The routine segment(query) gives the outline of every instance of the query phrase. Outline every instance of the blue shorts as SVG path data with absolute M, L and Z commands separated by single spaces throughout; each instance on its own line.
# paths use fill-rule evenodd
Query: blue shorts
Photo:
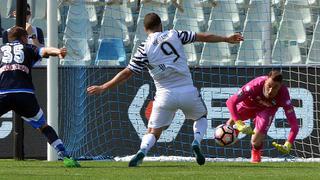
M 45 120 L 43 112 L 38 103 L 36 98 L 34 94 L 30 93 L 8 93 L 4 94 L 0 94 L 0 116 L 1 116 L 11 110 L 12 110 L 19 115 L 29 124 L 34 128 L 39 128 L 46 124 L 46 120 Z

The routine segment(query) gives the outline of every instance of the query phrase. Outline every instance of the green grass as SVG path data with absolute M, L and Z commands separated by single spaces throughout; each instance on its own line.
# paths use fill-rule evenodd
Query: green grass
M 245 162 L 208 162 L 203 166 L 199 166 L 194 162 L 145 162 L 139 167 L 131 168 L 127 168 L 128 162 L 105 162 L 89 161 L 81 162 L 82 168 L 64 168 L 62 162 L 50 162 L 35 160 L 18 161 L 10 160 L 0 160 L 0 179 L 60 179 L 131 179 L 181 179 L 185 180 L 190 179 L 195 179 L 199 180 L 206 179 L 258 179 L 256 180 L 265 179 L 273 180 L 276 179 L 297 179 L 301 180 L 312 179 L 320 179 L 320 163 L 299 163 L 285 162 L 252 164 Z

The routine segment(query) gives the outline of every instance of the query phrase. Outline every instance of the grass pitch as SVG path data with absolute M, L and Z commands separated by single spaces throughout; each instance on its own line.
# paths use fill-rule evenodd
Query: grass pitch
M 199 166 L 194 162 L 144 162 L 140 167 L 128 168 L 128 162 L 122 162 L 87 161 L 81 162 L 82 168 L 65 168 L 62 162 L 51 162 L 35 160 L 18 161 L 12 160 L 0 160 L 0 179 L 71 179 L 133 179 L 184 179 L 182 180 L 193 179 L 199 180 L 206 179 L 217 179 L 221 180 L 230 179 L 267 179 L 271 180 L 278 179 L 298 179 L 302 180 L 311 179 L 320 179 L 320 163 L 304 163 L 282 162 L 273 163 L 269 162 L 257 164 L 253 164 L 246 162 L 208 162 L 203 166 Z

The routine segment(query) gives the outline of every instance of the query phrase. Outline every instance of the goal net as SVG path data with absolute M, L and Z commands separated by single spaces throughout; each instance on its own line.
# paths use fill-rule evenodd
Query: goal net
M 264 142 L 264 161 L 271 161 L 275 158 L 289 159 L 316 158 L 320 156 L 318 94 L 319 54 L 319 34 L 318 1 L 312 0 L 200 0 L 155 0 L 155 2 L 131 0 L 120 1 L 80 1 L 62 1 L 60 6 L 61 18 L 60 31 L 61 43 L 69 48 L 69 61 L 65 61 L 59 70 L 59 132 L 68 149 L 76 158 L 91 159 L 102 159 L 128 156 L 136 153 L 139 148 L 142 136 L 146 133 L 151 103 L 154 98 L 155 88 L 152 80 L 147 72 L 134 76 L 125 83 L 100 95 L 88 96 L 85 89 L 90 85 L 101 84 L 109 80 L 125 67 L 141 41 L 145 40 L 147 36 L 143 31 L 143 16 L 150 12 L 156 12 L 162 18 L 164 29 L 188 30 L 198 32 L 210 32 L 218 35 L 227 36 L 238 32 L 243 34 L 245 40 L 237 45 L 223 43 L 211 44 L 198 42 L 184 47 L 195 85 L 200 91 L 208 111 L 208 129 L 201 146 L 206 157 L 222 159 L 250 158 L 251 147 L 249 136 L 240 135 L 237 143 L 229 147 L 220 147 L 215 143 L 213 135 L 216 126 L 226 122 L 230 115 L 226 107 L 225 101 L 247 82 L 258 76 L 267 74 L 271 69 L 277 69 L 282 71 L 294 105 L 299 125 L 299 132 L 290 155 L 281 156 L 271 144 L 273 141 L 284 143 L 289 133 L 290 129 L 282 109 L 278 111 Z M 164 156 L 168 157 L 177 156 L 183 160 L 192 156 L 191 145 L 193 138 L 192 121 L 186 120 L 182 112 L 178 110 L 170 127 L 166 130 L 147 156 L 154 157 Z M 252 120 L 246 121 L 252 125 Z

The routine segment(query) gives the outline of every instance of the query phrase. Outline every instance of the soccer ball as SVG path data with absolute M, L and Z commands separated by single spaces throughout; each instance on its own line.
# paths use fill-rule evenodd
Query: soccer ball
M 235 130 L 231 126 L 224 124 L 220 124 L 216 129 L 214 136 L 216 143 L 220 145 L 221 146 L 226 146 L 234 144 L 237 140 L 237 135 Z

